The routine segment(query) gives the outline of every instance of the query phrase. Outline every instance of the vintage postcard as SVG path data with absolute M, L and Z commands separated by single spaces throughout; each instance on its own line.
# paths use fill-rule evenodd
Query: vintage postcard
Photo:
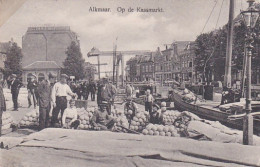
M 260 12 L 260 0 L 254 0 L 48 0 L 0 0 L 0 167 L 77 167 L 81 166 L 100 167 L 161 167 L 172 166 L 189 167 L 200 166 L 260 166 Z

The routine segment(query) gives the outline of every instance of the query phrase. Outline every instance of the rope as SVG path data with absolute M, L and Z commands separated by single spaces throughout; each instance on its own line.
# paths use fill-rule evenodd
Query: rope
M 218 16 L 215 28 L 216 30 L 219 20 L 222 9 L 224 0 L 222 0 L 221 6 Z
M 202 34 L 211 16 L 215 8 L 218 1 L 216 0 L 214 5 L 207 20 L 201 32 L 201 34 Z

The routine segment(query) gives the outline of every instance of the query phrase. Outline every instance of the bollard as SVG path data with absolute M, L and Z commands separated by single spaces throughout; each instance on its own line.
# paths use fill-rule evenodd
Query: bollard
M 253 116 L 250 114 L 248 114 L 244 117 L 243 122 L 243 144 L 246 145 L 253 145 Z

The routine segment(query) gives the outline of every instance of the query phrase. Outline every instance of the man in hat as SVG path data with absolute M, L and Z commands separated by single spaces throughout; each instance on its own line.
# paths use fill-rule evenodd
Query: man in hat
M 95 80 L 91 80 L 89 86 L 90 91 L 91 95 L 91 100 L 94 101 L 95 101 L 96 85 L 94 81 Z
M 103 81 L 104 85 L 101 90 L 101 103 L 107 104 L 107 107 L 106 108 L 109 115 L 111 114 L 111 106 L 114 102 L 115 97 L 117 90 L 116 92 L 116 87 L 110 82 L 109 82 L 108 78 L 103 78 Z
M 29 79 L 28 82 L 27 86 L 28 94 L 28 108 L 30 108 L 32 104 L 31 101 L 31 96 L 33 99 L 34 107 L 35 109 L 38 102 L 37 100 L 39 99 L 36 98 L 37 86 L 38 84 L 36 80 L 36 75 L 33 74 Z
M 18 111 L 18 99 L 19 91 L 23 84 L 22 83 L 19 79 L 18 80 L 16 74 L 12 74 L 11 79 L 12 77 L 11 82 L 11 89 L 12 99 L 14 106 L 13 112 L 14 111 Z
M 62 118 L 64 111 L 67 107 L 67 96 L 77 97 L 75 96 L 78 96 L 74 93 L 72 91 L 68 85 L 67 84 L 67 80 L 69 77 L 65 74 L 61 74 L 60 82 L 55 83 L 52 90 L 51 98 L 54 108 L 53 110 L 51 123 L 53 127 L 56 124 L 54 123 L 58 123 L 58 117 L 60 111 L 61 113 L 61 118 Z
M 52 88 L 51 83 L 53 83 L 55 80 L 55 76 L 50 73 L 49 76 L 49 80 L 41 79 L 40 78 L 38 87 L 39 99 L 39 130 L 41 130 L 48 127 L 49 119 L 49 114 L 51 107 L 51 92 Z

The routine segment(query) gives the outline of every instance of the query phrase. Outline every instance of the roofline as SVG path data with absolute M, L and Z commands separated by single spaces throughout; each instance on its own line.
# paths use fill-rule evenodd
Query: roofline
M 30 68 L 30 66 L 36 63 L 46 62 L 50 62 L 55 64 L 57 67 L 55 68 L 48 68 L 51 69 L 58 69 L 62 68 L 62 67 L 58 65 L 55 61 L 36 61 L 32 63 L 28 65 L 27 65 L 24 67 L 22 67 L 23 70 L 30 69 L 36 69 L 34 68 Z M 40 69 L 46 69 L 44 68 L 37 68 Z

